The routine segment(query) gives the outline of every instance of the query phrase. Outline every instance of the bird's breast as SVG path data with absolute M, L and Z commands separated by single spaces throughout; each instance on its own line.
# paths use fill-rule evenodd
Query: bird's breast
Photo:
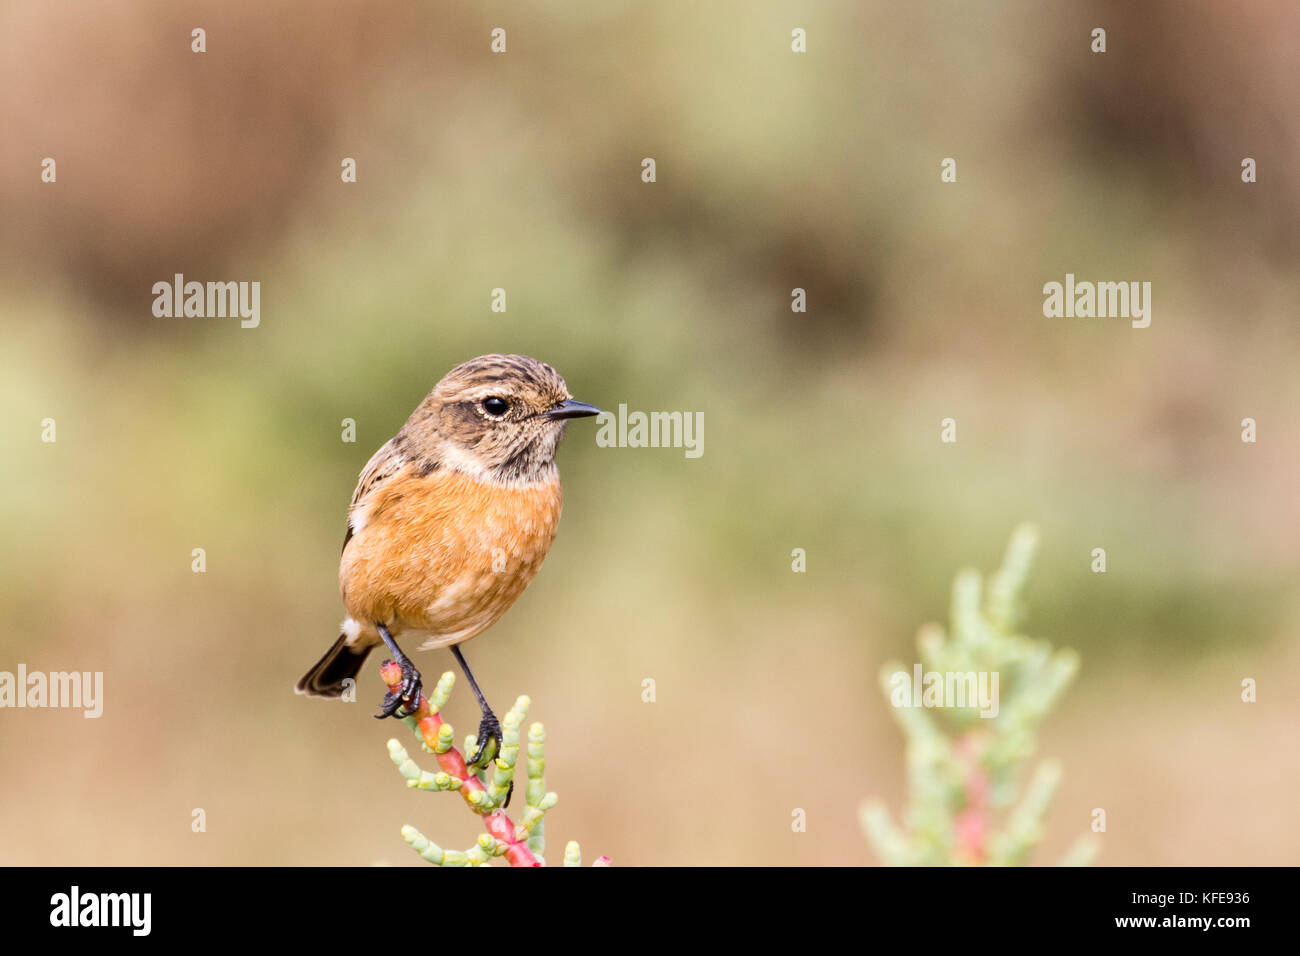
M 365 520 L 343 553 L 339 580 L 349 614 L 360 621 L 391 623 L 399 630 L 427 632 L 430 646 L 465 640 L 496 622 L 532 580 L 549 550 L 557 530 L 563 499 L 558 476 L 541 483 L 514 486 L 486 481 L 457 472 L 436 471 L 426 476 L 410 471 L 383 482 L 365 503 Z

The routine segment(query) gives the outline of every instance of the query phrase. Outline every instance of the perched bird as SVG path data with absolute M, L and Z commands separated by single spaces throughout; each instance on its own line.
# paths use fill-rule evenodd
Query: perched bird
M 347 615 L 339 639 L 296 685 L 297 693 L 325 697 L 339 697 L 347 680 L 356 677 L 370 649 L 383 642 L 404 673 L 402 689 L 386 694 L 379 717 L 394 716 L 404 703 L 413 709 L 421 689 L 420 673 L 396 643 L 398 638 L 415 637 L 422 650 L 450 646 L 483 710 L 471 765 L 483 762 L 489 738 L 501 746 L 501 728 L 457 646 L 492 626 L 511 606 L 534 577 L 552 545 L 560 517 L 562 497 L 555 452 L 568 419 L 597 415 L 601 410 L 572 398 L 562 377 L 552 367 L 527 356 L 491 354 L 469 360 L 448 372 L 414 411 L 399 432 L 373 455 L 361 474 L 351 502 L 340 567 L 340 589 Z

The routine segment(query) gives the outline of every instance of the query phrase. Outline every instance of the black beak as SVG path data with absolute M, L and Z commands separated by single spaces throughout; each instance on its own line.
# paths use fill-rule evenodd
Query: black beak
M 592 405 L 575 400 L 570 399 L 561 403 L 543 414 L 542 417 L 552 421 L 594 416 L 602 413 L 600 409 Z

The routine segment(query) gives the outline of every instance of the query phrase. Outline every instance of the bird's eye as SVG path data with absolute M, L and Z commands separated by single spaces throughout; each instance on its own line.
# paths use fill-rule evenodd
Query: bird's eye
M 499 397 L 490 397 L 482 400 L 482 407 L 487 414 L 493 417 L 501 417 L 505 415 L 509 407 L 507 401 Z

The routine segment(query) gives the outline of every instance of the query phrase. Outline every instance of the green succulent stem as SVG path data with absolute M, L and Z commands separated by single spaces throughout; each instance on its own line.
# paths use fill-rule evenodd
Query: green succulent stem
M 1035 527 L 1025 523 L 1014 530 L 1001 567 L 986 586 L 979 572 L 969 569 L 959 572 L 953 584 L 949 633 L 935 623 L 921 627 L 917 639 L 919 661 L 910 668 L 893 661 L 880 670 L 880 683 L 906 739 L 908 803 L 898 824 L 880 800 L 868 800 L 860 810 L 860 827 L 885 865 L 1016 865 L 1025 863 L 1043 837 L 1045 816 L 1062 773 L 1058 764 L 1050 761 L 1030 770 L 1038 729 L 1079 670 L 1079 656 L 1020 633 L 1025 610 L 1023 593 L 1039 538 Z M 1085 865 L 1099 848 L 1090 833 L 1074 843 L 1062 864 Z
M 528 729 L 523 810 L 518 823 L 509 818 L 504 805 L 511 792 L 521 745 L 521 730 L 532 701 L 526 696 L 519 696 L 502 722 L 502 745 L 493 760 L 493 746 L 480 765 L 467 765 L 462 751 L 454 746 L 454 728 L 440 716 L 455 686 L 454 672 L 443 673 L 430 698 L 421 695 L 415 707 L 401 719 L 418 738 L 424 751 L 436 757 L 440 768 L 435 773 L 421 768 L 396 738 L 387 740 L 388 756 L 410 789 L 458 792 L 468 807 L 482 819 L 488 830 L 466 851 L 445 850 L 411 825 L 402 827 L 402 838 L 423 859 L 438 866 L 482 866 L 501 856 L 512 866 L 545 866 L 544 815 L 558 803 L 558 795 L 545 789 L 545 732 L 541 723 L 533 723 Z M 381 672 L 391 692 L 400 690 L 402 677 L 399 666 L 386 664 Z M 564 866 L 581 865 L 580 847 L 572 841 L 565 847 Z M 466 742 L 466 752 L 471 752 L 477 743 L 472 735 Z M 609 865 L 603 856 L 593 865 Z

